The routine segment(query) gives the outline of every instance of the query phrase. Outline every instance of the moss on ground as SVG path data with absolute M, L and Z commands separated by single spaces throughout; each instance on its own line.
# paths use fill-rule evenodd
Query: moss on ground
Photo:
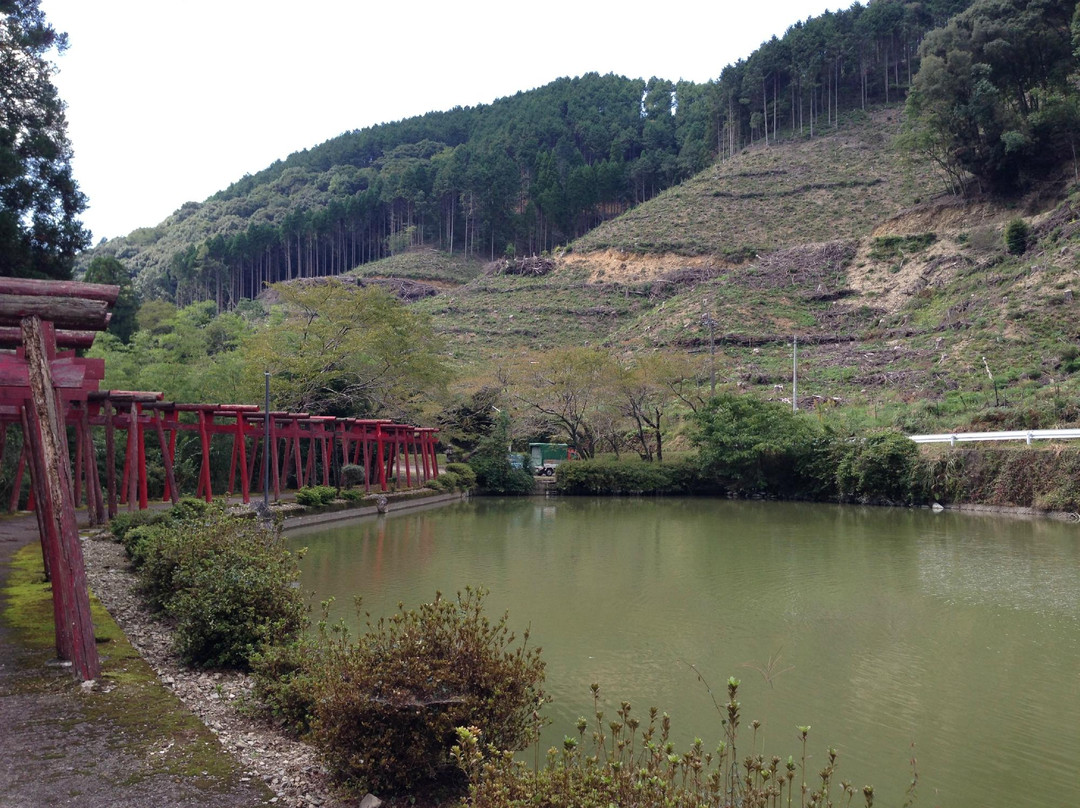
M 23 548 L 13 556 L 0 596 L 0 617 L 20 646 L 16 664 L 23 668 L 16 682 L 20 695 L 62 695 L 72 700 L 72 709 L 65 715 L 56 715 L 56 721 L 105 727 L 106 748 L 145 763 L 114 785 L 122 788 L 155 777 L 179 778 L 211 794 L 234 787 L 244 773 L 232 756 L 225 754 L 213 733 L 161 684 L 153 670 L 129 643 L 123 632 L 96 598 L 91 598 L 92 613 L 102 666 L 101 678 L 93 689 L 82 689 L 74 678 L 56 673 L 55 648 L 51 587 L 44 579 L 40 546 L 36 543 Z M 273 795 L 264 787 L 266 801 Z

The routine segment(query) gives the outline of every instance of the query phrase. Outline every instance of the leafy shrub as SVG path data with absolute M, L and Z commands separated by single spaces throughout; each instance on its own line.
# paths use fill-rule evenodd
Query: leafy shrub
M 250 663 L 255 697 L 264 710 L 279 723 L 282 729 L 297 736 L 306 734 L 310 728 L 311 715 L 313 710 L 314 672 L 320 668 L 317 660 L 320 650 L 318 646 L 306 638 L 302 637 L 293 641 L 267 645 L 251 656 Z
M 167 519 L 167 515 L 164 511 L 140 510 L 119 512 L 110 521 L 108 527 L 117 542 L 124 543 L 127 532 L 136 527 L 159 523 Z
M 1028 248 L 1032 233 L 1030 225 L 1022 219 L 1017 218 L 1010 221 L 1006 226 L 1004 233 L 1005 246 L 1010 254 L 1019 256 L 1024 254 Z
M 458 479 L 458 487 L 462 490 L 470 490 L 476 486 L 477 480 L 476 474 L 472 468 L 467 463 L 453 462 L 445 465 L 445 471 L 455 474 Z
M 167 511 L 168 519 L 173 522 L 188 519 L 196 518 L 205 514 L 215 506 L 204 499 L 188 496 L 180 498 L 176 504 Z
M 277 533 L 266 531 L 251 519 L 232 516 L 219 507 L 198 518 L 164 525 L 141 545 L 140 588 L 154 607 L 162 610 L 175 621 L 174 639 L 178 652 L 188 665 L 246 668 L 252 655 L 264 642 L 283 642 L 295 637 L 303 625 L 305 605 L 297 585 L 300 574 L 293 557 Z
M 831 485 L 832 474 L 822 474 L 822 468 L 834 449 L 832 440 L 817 423 L 779 403 L 758 400 L 751 397 L 726 394 L 711 399 L 706 408 L 695 415 L 695 427 L 691 438 L 698 447 L 702 474 L 726 491 L 741 495 L 761 495 L 787 497 L 807 496 L 820 497 L 824 489 Z
M 168 529 L 167 525 L 163 519 L 154 524 L 137 525 L 125 531 L 122 543 L 129 558 L 136 568 L 142 566 L 148 554 L 161 536 L 163 531 Z
M 342 485 L 347 489 L 353 486 L 363 484 L 365 480 L 364 466 L 352 464 L 346 464 L 341 467 L 340 473 Z
M 447 471 L 443 471 L 436 477 L 429 480 L 425 483 L 425 487 L 436 491 L 451 492 L 456 491 L 460 483 L 460 479 L 457 474 Z
M 475 485 L 483 493 L 506 495 L 526 495 L 534 492 L 535 480 L 526 469 L 516 469 L 511 466 L 507 452 L 507 447 L 510 441 L 509 419 L 503 412 L 492 428 L 490 435 L 482 440 L 470 458 L 468 463 L 475 475 Z
M 686 465 L 649 463 L 638 460 L 600 461 L 588 460 L 561 464 L 555 486 L 559 493 L 581 495 L 614 494 L 666 494 L 687 493 Z
M 917 444 L 904 435 L 897 432 L 886 432 L 848 443 L 836 467 L 837 484 L 841 496 L 846 499 L 855 499 L 865 502 L 899 504 L 911 502 L 913 497 L 913 476 L 919 453 Z
M 315 677 L 313 739 L 335 775 L 358 788 L 382 794 L 402 794 L 463 785 L 463 776 L 450 758 L 457 726 L 479 726 L 488 742 L 509 750 L 523 749 L 536 737 L 534 713 L 545 699 L 541 688 L 544 668 L 537 649 L 527 649 L 528 632 L 517 646 L 507 624 L 507 615 L 492 623 L 483 613 L 484 592 L 467 589 L 455 599 L 437 598 L 415 610 L 403 610 L 371 626 L 354 644 L 343 641 L 328 653 Z
M 522 469 L 513 469 L 503 451 L 501 456 L 484 454 L 470 458 L 469 465 L 474 472 L 477 488 L 484 493 L 504 495 L 527 495 L 535 490 L 535 480 L 529 472 Z
M 337 498 L 337 489 L 332 486 L 305 486 L 297 490 L 296 499 L 297 503 L 308 507 L 325 505 Z
M 212 506 L 204 500 L 193 497 L 181 497 L 177 503 L 167 510 L 144 510 L 120 512 L 110 521 L 108 526 L 115 539 L 126 547 L 129 557 L 133 558 L 128 537 L 129 531 L 147 526 L 168 525 L 204 514 Z M 136 537 L 135 542 L 143 542 L 143 537 Z
M 459 475 L 452 471 L 447 470 L 440 473 L 437 479 L 440 481 L 443 490 L 451 492 L 458 490 L 462 487 Z

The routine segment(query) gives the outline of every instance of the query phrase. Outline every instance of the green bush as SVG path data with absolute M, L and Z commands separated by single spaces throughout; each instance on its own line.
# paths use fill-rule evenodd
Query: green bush
M 1010 254 L 1019 256 L 1024 254 L 1028 248 L 1032 233 L 1030 225 L 1022 219 L 1017 218 L 1010 221 L 1006 226 L 1004 233 L 1004 239 L 1007 250 Z
M 220 506 L 195 519 L 179 520 L 152 533 L 141 545 L 140 587 L 152 605 L 174 620 L 174 640 L 178 651 L 187 665 L 247 668 L 252 655 L 265 642 L 286 642 L 297 635 L 303 624 L 305 605 L 298 587 L 299 569 L 279 534 L 265 530 L 253 519 L 230 516 Z
M 503 495 L 527 495 L 534 491 L 535 481 L 532 475 L 524 469 L 516 469 L 511 466 L 507 452 L 507 447 L 510 441 L 510 423 L 507 415 L 502 413 L 492 427 L 491 433 L 480 442 L 475 452 L 470 456 L 468 464 L 474 473 L 476 487 L 483 493 Z
M 166 512 L 153 510 L 141 510 L 137 511 L 125 511 L 117 513 L 110 521 L 108 527 L 114 538 L 123 545 L 127 533 L 134 528 L 164 522 L 167 518 Z
M 470 490 L 476 487 L 477 479 L 476 474 L 472 468 L 466 463 L 455 462 L 449 463 L 445 466 L 445 471 L 450 472 L 456 475 L 458 479 L 457 485 L 460 490 Z
M 259 704 L 286 732 L 300 737 L 309 731 L 314 702 L 314 671 L 319 669 L 318 659 L 320 648 L 306 638 L 300 638 L 290 642 L 266 645 L 250 659 L 254 694 Z
M 163 532 L 168 529 L 166 522 L 162 520 L 154 524 L 137 525 L 125 531 L 121 542 L 130 560 L 136 568 L 141 567 L 157 541 L 159 541 Z
M 169 521 L 177 521 L 188 519 L 196 518 L 205 514 L 215 506 L 204 499 L 188 496 L 180 498 L 177 503 L 166 512 Z
M 899 432 L 885 432 L 847 443 L 836 466 L 837 485 L 841 498 L 876 504 L 906 504 L 913 500 L 914 471 L 918 460 L 918 445 Z
M 308 507 L 325 505 L 337 498 L 337 489 L 332 486 L 306 486 L 298 489 L 296 496 L 297 503 Z
M 630 494 L 670 494 L 689 493 L 692 476 L 687 474 L 688 468 L 686 464 L 669 464 L 649 463 L 637 459 L 617 461 L 607 460 L 598 461 L 592 460 L 564 463 L 559 466 L 555 487 L 559 493 L 578 495 Z
M 469 464 L 475 475 L 477 488 L 484 493 L 503 495 L 527 495 L 535 490 L 535 480 L 529 472 L 511 467 L 504 450 L 501 456 L 486 454 L 470 458 Z
M 818 424 L 803 413 L 793 413 L 790 408 L 776 402 L 761 401 L 752 397 L 726 394 L 711 399 L 706 408 L 696 414 L 691 440 L 698 446 L 702 475 L 724 490 L 737 495 L 821 498 L 832 485 L 833 474 L 823 472 L 834 449 L 833 440 Z
M 365 480 L 364 466 L 352 464 L 346 464 L 341 467 L 340 474 L 342 486 L 347 489 L 353 486 L 363 484 Z
M 491 622 L 483 613 L 483 592 L 468 589 L 452 600 L 437 596 L 433 602 L 380 620 L 353 644 L 343 641 L 325 655 L 316 675 L 312 736 L 334 775 L 361 791 L 383 794 L 421 793 L 443 788 L 462 788 L 464 777 L 450 757 L 458 726 L 478 726 L 487 741 L 509 751 L 525 748 L 536 736 L 535 712 L 544 700 L 542 685 L 544 667 L 537 649 L 529 649 L 527 632 L 519 645 L 507 625 L 507 616 Z
M 442 471 L 437 478 L 443 490 L 451 492 L 461 489 L 461 478 L 455 473 L 451 471 Z
M 436 491 L 447 492 L 452 492 L 458 489 L 460 481 L 458 475 L 452 472 L 445 471 L 440 473 L 438 477 L 432 478 L 425 483 L 425 487 Z
M 144 510 L 120 512 L 108 523 L 109 530 L 117 541 L 124 545 L 130 557 L 135 561 L 130 544 L 142 543 L 145 539 L 146 533 L 141 533 L 133 539 L 129 538 L 128 532 L 151 526 L 168 525 L 204 514 L 212 506 L 204 500 L 192 497 L 181 497 L 177 503 L 167 510 Z

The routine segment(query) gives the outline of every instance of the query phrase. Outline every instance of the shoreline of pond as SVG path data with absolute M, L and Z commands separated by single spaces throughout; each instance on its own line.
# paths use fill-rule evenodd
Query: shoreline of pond
M 324 507 L 306 507 L 299 514 L 284 513 L 282 527 L 288 533 L 340 522 L 408 511 L 424 510 L 487 496 L 466 492 L 454 492 L 427 496 L 396 499 L 388 496 L 383 504 L 357 506 L 353 503 Z M 1080 523 L 1080 513 L 1069 511 L 1050 511 L 1028 506 L 996 505 L 972 502 L 943 504 L 937 502 L 926 505 L 902 505 L 883 503 L 816 502 L 812 504 L 883 508 L 897 508 L 907 510 L 929 510 L 991 516 L 1004 516 L 1027 519 L 1045 519 L 1069 523 Z M 560 494 L 548 486 L 539 486 L 528 498 L 546 499 L 563 497 L 570 500 L 579 499 L 580 495 Z M 650 498 L 650 495 L 620 494 L 595 494 L 591 496 L 615 499 L 635 499 Z M 690 498 L 713 499 L 732 499 L 728 497 L 695 497 Z M 665 499 L 668 495 L 652 495 L 656 498 Z M 786 500 L 765 500 L 781 502 Z
M 462 501 L 470 497 L 464 491 L 427 496 L 396 499 L 387 496 L 383 502 L 372 505 L 365 504 L 355 508 L 351 502 L 343 506 L 324 508 L 307 508 L 303 511 L 294 515 L 284 514 L 282 528 L 287 532 L 310 527 L 320 526 L 346 520 L 357 519 L 409 510 L 414 511 Z

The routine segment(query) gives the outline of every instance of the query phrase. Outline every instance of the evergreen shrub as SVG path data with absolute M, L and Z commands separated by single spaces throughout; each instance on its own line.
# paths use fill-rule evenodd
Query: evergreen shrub
M 320 668 L 319 655 L 323 648 L 305 635 L 287 642 L 264 645 L 250 660 L 254 694 L 261 709 L 277 722 L 281 729 L 295 736 L 302 736 L 308 733 L 314 704 L 314 677 Z
M 364 468 L 363 466 L 352 464 L 346 464 L 341 467 L 340 472 L 341 483 L 344 488 L 348 489 L 354 486 L 363 484 L 365 479 Z
M 528 631 L 518 644 L 508 626 L 508 615 L 491 622 L 483 612 L 484 591 L 468 589 L 453 599 L 437 598 L 413 611 L 402 608 L 392 616 L 370 625 L 354 643 L 342 638 L 319 656 L 314 679 L 312 739 L 336 776 L 359 791 L 390 795 L 464 788 L 464 776 L 450 757 L 458 726 L 479 727 L 487 741 L 509 751 L 523 749 L 536 738 L 536 712 L 545 698 L 542 689 L 544 666 L 538 648 L 528 648 Z
M 702 474 L 711 483 L 729 493 L 744 496 L 770 496 L 788 498 L 823 498 L 836 488 L 831 459 L 835 449 L 835 441 L 816 421 L 777 402 L 762 401 L 748 396 L 725 394 L 711 399 L 706 407 L 696 414 L 692 439 L 698 448 Z
M 885 432 L 843 444 L 836 467 L 837 486 L 842 499 L 878 504 L 904 504 L 912 502 L 915 497 L 914 488 L 914 476 L 919 454 L 918 445 L 900 432 Z
M 117 542 L 124 544 L 127 533 L 134 528 L 162 522 L 167 518 L 166 512 L 149 510 L 139 510 L 137 511 L 126 511 L 118 512 L 109 522 L 109 530 Z
M 298 504 L 310 507 L 315 507 L 327 504 L 337 498 L 337 489 L 331 486 L 323 486 L 305 486 L 298 489 L 296 496 L 296 500 Z
M 535 481 L 532 474 L 525 470 L 512 468 L 503 451 L 502 455 L 483 454 L 475 455 L 469 459 L 469 465 L 474 471 L 477 486 L 482 493 L 508 495 L 527 495 L 535 490 Z
M 555 485 L 557 491 L 562 494 L 585 495 L 626 494 L 675 494 L 692 492 L 694 475 L 686 463 L 672 464 L 649 463 L 636 460 L 590 460 L 560 464 Z
M 174 643 L 185 664 L 197 666 L 247 668 L 253 654 L 265 643 L 283 643 L 297 636 L 304 623 L 305 603 L 298 587 L 299 571 L 295 560 L 276 531 L 268 531 L 252 519 L 229 515 L 221 506 L 193 519 L 175 521 L 147 536 L 140 546 L 142 562 L 139 572 L 141 590 L 154 608 L 160 609 L 174 621 Z
M 169 529 L 163 519 L 151 524 L 137 525 L 123 532 L 122 544 L 128 557 L 136 568 L 141 567 L 151 549 L 160 538 L 163 531 Z
M 1010 221 L 1006 226 L 1004 233 L 1005 246 L 1010 254 L 1019 256 L 1024 254 L 1028 248 L 1032 233 L 1030 225 L 1021 218 L 1017 218 Z
M 467 463 L 457 462 L 453 462 L 447 464 L 443 473 L 453 473 L 458 479 L 457 485 L 460 490 L 470 490 L 476 487 L 477 477 L 475 471 Z
M 508 418 L 504 412 L 493 425 L 490 434 L 480 441 L 476 451 L 469 457 L 468 464 L 475 474 L 477 488 L 483 493 L 501 495 L 529 495 L 535 490 L 535 480 L 528 469 L 516 469 L 511 466 L 507 450 L 510 443 L 510 427 Z
M 439 476 L 430 481 L 435 484 L 435 489 L 448 492 L 452 492 L 458 489 L 461 484 L 461 478 L 455 472 L 447 470 L 440 473 Z

